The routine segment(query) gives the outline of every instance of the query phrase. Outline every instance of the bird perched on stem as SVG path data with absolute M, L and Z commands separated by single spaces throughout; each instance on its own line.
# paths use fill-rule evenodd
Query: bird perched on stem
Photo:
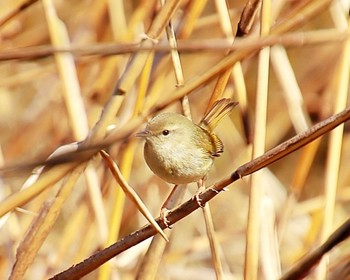
M 185 184 L 193 182 L 200 182 L 207 174 L 211 168 L 215 158 L 219 156 L 223 151 L 223 144 L 217 135 L 213 133 L 213 130 L 222 118 L 229 114 L 238 103 L 234 102 L 230 99 L 224 98 L 215 102 L 211 108 L 198 125 L 194 124 L 191 120 L 180 114 L 167 112 L 157 115 L 148 122 L 145 130 L 136 134 L 136 136 L 145 138 L 144 155 L 147 164 L 152 171 L 158 176 L 169 183 L 178 184 Z

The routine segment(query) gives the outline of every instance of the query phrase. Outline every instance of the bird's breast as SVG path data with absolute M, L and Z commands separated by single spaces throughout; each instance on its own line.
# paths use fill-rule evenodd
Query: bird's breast
M 146 142 L 144 150 L 145 158 L 147 164 L 154 173 L 167 182 L 177 184 L 184 184 L 198 181 L 208 173 L 213 163 L 213 158 L 205 151 L 197 147 L 189 149 L 186 144 L 178 143 L 174 145 L 163 144 L 161 148 L 157 145 L 147 142 Z

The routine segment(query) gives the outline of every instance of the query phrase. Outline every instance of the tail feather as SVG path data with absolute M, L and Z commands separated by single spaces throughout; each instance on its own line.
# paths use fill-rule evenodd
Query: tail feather
M 200 127 L 201 126 L 208 129 L 208 130 L 213 131 L 221 119 L 223 118 L 231 112 L 234 107 L 239 103 L 235 102 L 228 98 L 222 98 L 224 99 L 217 100 L 209 111 L 203 118 L 200 123 Z

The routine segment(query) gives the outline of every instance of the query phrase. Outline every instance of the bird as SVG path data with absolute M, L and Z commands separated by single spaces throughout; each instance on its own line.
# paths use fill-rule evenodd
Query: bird
M 222 118 L 229 114 L 238 103 L 228 98 L 224 98 L 215 102 L 211 108 L 198 125 L 194 123 L 189 119 L 181 114 L 170 112 L 161 113 L 152 118 L 147 124 L 145 129 L 135 135 L 145 139 L 144 152 L 144 157 L 147 164 L 153 173 L 165 181 L 177 185 L 203 181 L 213 165 L 214 159 L 224 152 L 224 146 L 220 138 L 212 132 Z

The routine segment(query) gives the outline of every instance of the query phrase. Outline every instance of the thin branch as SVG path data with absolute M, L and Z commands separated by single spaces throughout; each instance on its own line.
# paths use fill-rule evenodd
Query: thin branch
M 239 21 L 237 30 L 236 35 L 238 37 L 242 37 L 248 34 L 249 34 L 255 19 L 258 11 L 261 6 L 261 0 L 248 0 L 241 15 L 240 21 Z
M 341 42 L 347 39 L 350 35 L 350 31 L 340 31 L 336 29 L 303 32 L 294 32 L 282 35 L 272 34 L 262 38 L 246 38 L 242 39 L 236 38 L 235 42 L 233 45 L 225 39 L 193 40 L 178 40 L 176 50 L 183 52 L 200 52 L 235 51 L 255 46 L 257 49 L 268 46 L 279 45 L 292 47 L 308 45 L 323 44 L 328 44 L 337 42 Z M 86 46 L 54 47 L 46 45 L 31 47 L 26 47 L 14 49 L 2 50 L 0 54 L 0 61 L 14 60 L 19 59 L 22 61 L 43 58 L 50 56 L 56 53 L 72 53 L 75 57 L 94 56 L 103 56 L 120 55 L 144 51 L 169 52 L 175 49 L 166 43 L 162 43 L 152 46 L 141 46 L 136 43 L 117 44 L 115 43 L 100 43 L 98 44 L 90 44 Z
M 314 250 L 303 257 L 299 262 L 280 278 L 280 280 L 296 280 L 301 279 L 306 276 L 311 269 L 320 261 L 323 255 L 330 251 L 330 250 L 350 236 L 350 219 L 347 219 L 337 230 L 333 232 L 333 233 L 324 243 Z

